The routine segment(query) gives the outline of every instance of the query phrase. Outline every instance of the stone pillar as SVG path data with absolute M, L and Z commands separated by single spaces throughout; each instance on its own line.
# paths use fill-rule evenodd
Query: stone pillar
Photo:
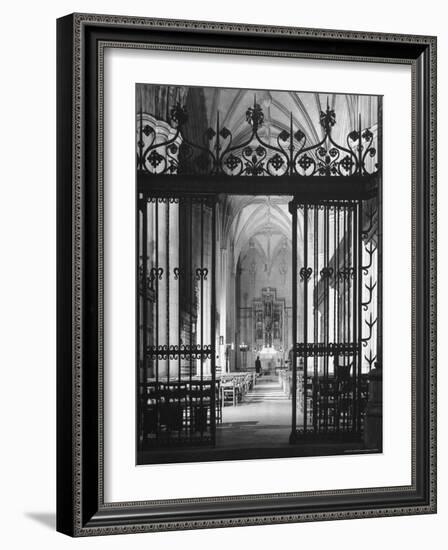
M 228 284 L 226 285 L 227 289 L 226 325 L 226 335 L 225 340 L 227 344 L 234 344 L 235 334 L 236 298 L 236 283 L 235 272 L 236 268 L 233 256 L 233 246 L 230 251 L 227 251 L 227 260 L 226 273 Z M 229 348 L 228 353 L 230 371 L 235 369 L 235 353 L 234 349 Z
M 221 342 L 220 340 L 219 351 L 219 359 L 218 359 L 222 372 L 226 372 L 226 344 L 227 332 L 226 328 L 227 318 L 227 309 L 228 279 L 228 254 L 226 248 L 220 248 L 220 283 L 218 287 L 219 305 L 220 316 L 219 319 L 219 335 L 223 337 Z

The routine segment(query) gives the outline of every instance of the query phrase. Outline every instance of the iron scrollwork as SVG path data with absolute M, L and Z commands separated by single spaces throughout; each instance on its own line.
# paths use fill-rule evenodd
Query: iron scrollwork
M 355 268 L 353 267 L 345 267 L 338 271 L 339 278 L 344 280 L 353 279 L 355 274 Z
M 296 343 L 296 352 L 298 357 L 311 357 L 334 356 L 351 356 L 359 351 L 359 344 L 351 342 L 333 343 L 327 343 L 320 342 L 316 343 Z
M 365 292 L 361 292 L 361 301 L 363 322 L 361 328 L 361 339 L 363 348 L 365 348 L 364 359 L 367 364 L 368 371 L 370 371 L 377 358 L 377 356 L 374 350 L 377 336 L 375 327 L 378 321 L 378 311 L 376 305 L 377 291 L 376 271 L 374 268 L 374 258 L 377 251 L 377 246 L 371 241 L 363 244 L 363 258 L 367 257 L 367 263 L 363 262 L 361 266 L 362 272 L 365 277 L 369 276 L 369 281 L 364 283 L 363 288 Z M 369 224 L 368 230 L 362 232 L 362 236 L 366 237 L 369 232 L 375 212 L 371 210 L 368 216 Z
M 300 277 L 301 281 L 309 282 L 307 281 L 310 279 L 312 272 L 312 268 L 310 267 L 302 267 L 299 272 Z
M 174 280 L 178 280 L 182 278 L 185 274 L 185 270 L 183 268 L 179 267 L 175 267 L 173 268 Z
M 196 268 L 195 272 L 196 280 L 207 280 L 208 270 L 207 268 Z
M 253 105 L 247 108 L 245 119 L 250 131 L 249 137 L 242 142 L 233 143 L 232 131 L 221 123 L 217 112 L 215 128 L 209 127 L 204 133 L 204 141 L 208 146 L 190 142 L 183 130 L 189 122 L 189 116 L 186 107 L 178 103 L 170 110 L 169 119 L 162 137 L 158 126 L 160 122 L 151 120 L 141 110 L 138 116 L 137 170 L 154 174 L 177 174 L 182 173 L 212 175 L 241 176 L 363 176 L 377 173 L 378 167 L 374 133 L 368 128 L 363 128 L 359 117 L 358 128 L 349 132 L 343 145 L 335 141 L 331 132 L 337 123 L 336 111 L 327 104 L 326 109 L 320 112 L 320 122 L 323 137 L 316 143 L 309 143 L 309 138 L 302 129 L 296 127 L 292 113 L 290 113 L 289 128 L 281 130 L 273 139 L 264 138 L 260 130 L 266 125 L 265 115 L 255 96 Z
M 151 345 L 147 347 L 147 356 L 154 359 L 156 358 L 160 360 L 167 359 L 175 359 L 179 357 L 182 359 L 203 359 L 210 358 L 213 351 L 212 345 L 192 345 L 163 345 L 157 346 Z
M 325 267 L 321 269 L 320 274 L 322 279 L 328 279 L 332 277 L 334 271 L 332 267 Z
M 153 298 L 154 284 L 154 280 L 161 280 L 164 272 L 163 268 L 159 267 L 154 267 L 149 270 L 149 274 L 147 274 L 145 278 L 144 272 L 144 268 L 142 264 L 138 270 L 138 276 L 139 292 L 143 295 L 146 286 L 146 292 L 151 294 L 149 295 Z

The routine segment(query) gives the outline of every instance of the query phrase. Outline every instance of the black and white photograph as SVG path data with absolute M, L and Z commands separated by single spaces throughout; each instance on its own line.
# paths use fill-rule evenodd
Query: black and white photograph
M 309 550 L 388 550 L 396 540 L 403 550 L 440 549 L 448 524 L 448 430 L 442 426 L 448 415 L 448 371 L 442 362 L 448 310 L 447 255 L 448 216 L 442 210 L 448 202 L 448 136 L 443 123 L 448 116 L 448 79 L 448 36 L 442 1 L 428 0 L 418 8 L 384 0 L 364 5 L 355 0 L 292 3 L 285 0 L 249 2 L 102 0 L 39 2 L 5 3 L 2 41 L 4 85 L 0 89 L 2 132 L 1 294 L 2 328 L 2 546 L 7 550 L 116 550 L 275 550 L 282 544 Z
M 136 143 L 136 248 L 135 252 L 136 308 L 136 464 L 336 455 L 382 452 L 383 419 L 382 342 L 382 96 L 322 91 L 281 91 L 137 83 L 135 89 Z

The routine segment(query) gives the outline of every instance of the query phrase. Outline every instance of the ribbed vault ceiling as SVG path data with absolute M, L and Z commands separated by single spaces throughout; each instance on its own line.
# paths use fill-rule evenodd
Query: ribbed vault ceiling
M 362 113 L 361 124 L 363 128 L 371 128 L 374 132 L 377 121 L 377 97 L 371 96 L 325 93 L 271 91 L 206 88 L 205 95 L 207 117 L 211 127 L 215 128 L 218 115 L 220 120 L 220 128 L 224 125 L 233 133 L 233 143 L 242 142 L 249 137 L 251 129 L 246 120 L 246 112 L 255 102 L 259 104 L 263 110 L 265 122 L 260 132 L 263 138 L 275 140 L 278 134 L 283 130 L 289 131 L 291 114 L 294 130 L 300 129 L 306 136 L 309 144 L 319 143 L 323 136 L 323 130 L 320 124 L 320 113 L 326 109 L 327 105 L 335 111 L 336 117 L 336 124 L 332 131 L 333 138 L 344 145 L 347 134 L 358 127 L 360 113 Z
M 275 145 L 279 133 L 283 130 L 290 131 L 291 121 L 294 132 L 300 129 L 306 136 L 308 145 L 318 143 L 324 135 L 320 120 L 321 111 L 325 111 L 328 106 L 335 111 L 336 123 L 332 130 L 332 138 L 342 145 L 346 145 L 346 138 L 349 132 L 358 128 L 360 112 L 362 128 L 369 127 L 375 135 L 377 120 L 377 98 L 373 96 L 350 95 L 346 94 L 227 89 L 219 88 L 206 88 L 204 94 L 208 122 L 213 129 L 216 125 L 218 116 L 220 128 L 226 127 L 232 132 L 233 144 L 242 143 L 250 137 L 252 127 L 246 122 L 246 111 L 256 103 L 261 106 L 264 116 L 264 122 L 259 132 L 264 141 Z M 247 254 L 250 247 L 255 247 L 263 257 L 274 256 L 287 240 L 287 247 L 291 247 L 291 218 L 287 208 L 290 197 L 274 197 L 228 196 L 221 199 L 222 218 L 222 236 L 225 243 L 234 247 L 235 266 L 240 254 Z

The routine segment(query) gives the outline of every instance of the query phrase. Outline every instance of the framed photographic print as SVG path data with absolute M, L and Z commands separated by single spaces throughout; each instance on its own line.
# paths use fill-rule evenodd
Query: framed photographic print
M 436 351 L 435 210 L 436 38 L 428 37 L 76 14 L 58 19 L 58 531 L 78 536 L 436 512 Z
M 382 451 L 381 330 L 382 325 L 381 288 L 381 97 L 329 93 L 196 87 L 136 84 L 136 224 L 136 343 L 137 464 L 329 454 Z

